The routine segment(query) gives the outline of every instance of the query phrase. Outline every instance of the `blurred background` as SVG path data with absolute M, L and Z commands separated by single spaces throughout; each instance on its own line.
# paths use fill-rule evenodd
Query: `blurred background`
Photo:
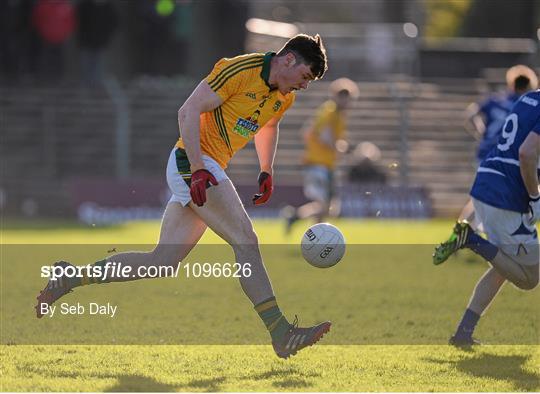
M 276 190 L 268 207 L 251 209 L 250 196 L 257 188 L 258 161 L 251 143 L 232 160 L 228 172 L 252 216 L 276 217 L 284 205 L 305 203 L 302 191 L 302 126 L 328 97 L 328 83 L 343 76 L 358 82 L 360 95 L 349 110 L 348 140 L 356 148 L 341 157 L 337 176 L 342 198 L 342 217 L 392 217 L 419 218 L 456 216 L 468 198 L 467 193 L 474 176 L 476 141 L 465 129 L 465 110 L 470 103 L 479 101 L 490 92 L 505 89 L 505 69 L 519 63 L 537 69 L 540 65 L 540 0 L 358 0 L 354 1 L 236 0 L 4 0 L 0 2 L 0 208 L 4 218 L 73 218 L 89 223 L 104 224 L 133 219 L 159 218 L 169 195 L 164 175 L 167 157 L 178 136 L 177 111 L 197 83 L 206 76 L 218 59 L 248 52 L 276 51 L 295 33 L 321 34 L 327 48 L 330 69 L 322 81 L 313 82 L 308 90 L 298 93 L 296 105 L 284 117 L 275 165 Z M 381 175 L 376 179 L 362 176 L 366 156 L 371 159 L 372 170 Z

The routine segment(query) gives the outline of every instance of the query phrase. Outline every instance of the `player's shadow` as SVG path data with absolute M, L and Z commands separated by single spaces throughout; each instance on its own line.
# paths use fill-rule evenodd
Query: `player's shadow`
M 177 392 L 178 390 L 185 391 L 192 391 L 194 390 L 208 392 L 216 392 L 221 391 L 220 386 L 226 379 L 223 377 L 219 377 L 211 379 L 190 380 L 187 384 L 177 385 L 171 385 L 158 382 L 152 378 L 135 375 L 122 375 L 117 377 L 118 381 L 115 385 L 105 390 L 104 392 Z
M 227 379 L 224 377 L 215 377 L 217 378 L 207 379 L 193 380 L 189 382 L 184 387 L 189 390 L 195 389 L 206 392 L 215 392 L 222 391 L 219 385 Z
M 273 367 L 268 371 L 259 374 L 251 375 L 247 378 L 258 381 L 263 380 L 271 380 L 271 384 L 278 389 L 286 389 L 292 391 L 295 389 L 302 389 L 313 385 L 309 380 L 309 378 L 322 376 L 318 373 L 313 372 L 311 373 L 303 373 L 293 366 L 288 366 L 284 368 L 277 368 Z
M 177 386 L 175 385 L 170 385 L 158 382 L 151 378 L 137 375 L 121 375 L 117 377 L 118 381 L 111 387 L 103 391 L 106 392 L 176 392 Z
M 112 386 L 104 390 L 104 392 L 163 392 L 192 391 L 215 392 L 223 391 L 220 385 L 227 380 L 223 376 L 207 379 L 194 379 L 184 384 L 180 384 L 172 385 L 159 382 L 152 378 L 138 375 L 131 374 L 117 375 L 113 373 L 100 373 L 92 377 L 100 379 L 109 379 L 113 378 L 117 380 Z M 30 373 L 50 376 L 50 365 L 38 366 L 36 367 L 29 363 L 17 368 L 21 374 L 26 374 Z M 80 371 L 55 371 L 54 376 L 58 378 L 76 379 L 80 379 L 81 375 Z
M 487 354 L 482 354 L 476 357 L 461 360 L 456 363 L 457 368 L 472 375 L 480 377 L 486 377 L 498 380 L 512 381 L 516 391 L 538 391 L 540 388 L 540 375 L 523 370 L 523 365 L 529 360 L 530 356 L 522 356 L 518 355 L 510 356 Z
M 510 356 L 489 354 L 483 353 L 474 356 L 470 358 L 465 358 L 454 362 L 445 360 L 428 359 L 428 361 L 439 363 L 445 363 L 454 364 L 457 369 L 461 371 L 476 377 L 488 378 L 501 381 L 507 381 L 513 383 L 515 391 L 534 392 L 540 390 L 540 374 L 530 372 L 523 369 L 523 365 L 531 358 L 527 356 L 518 355 Z

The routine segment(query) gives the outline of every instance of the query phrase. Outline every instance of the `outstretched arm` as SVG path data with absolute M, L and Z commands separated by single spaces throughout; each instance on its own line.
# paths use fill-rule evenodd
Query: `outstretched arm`
M 200 146 L 200 114 L 215 109 L 223 103 L 222 99 L 211 89 L 207 82 L 203 80 L 199 84 L 182 106 L 178 112 L 178 120 L 179 128 L 184 144 L 187 155 L 191 165 L 191 169 L 192 173 L 200 169 L 204 168 Z

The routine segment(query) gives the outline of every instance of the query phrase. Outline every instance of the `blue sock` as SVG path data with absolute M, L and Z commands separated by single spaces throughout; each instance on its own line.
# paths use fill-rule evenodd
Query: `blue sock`
M 457 330 L 455 334 L 456 338 L 464 339 L 468 339 L 472 337 L 473 332 L 477 323 L 481 316 L 469 309 L 466 309 L 461 321 L 458 326 Z
M 497 254 L 499 250 L 498 247 L 492 244 L 474 232 L 472 231 L 468 234 L 465 246 L 481 256 L 487 261 L 491 261 Z

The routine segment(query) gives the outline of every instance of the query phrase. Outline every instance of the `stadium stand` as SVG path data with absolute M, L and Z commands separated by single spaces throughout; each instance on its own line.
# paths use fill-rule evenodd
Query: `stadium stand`
M 69 198 L 65 182 L 75 178 L 114 177 L 117 172 L 116 153 L 118 116 L 114 101 L 105 89 L 83 90 L 66 87 L 46 88 L 19 88 L 1 87 L 0 104 L 3 130 L 0 151 L 4 167 L 1 187 L 6 195 L 5 213 L 20 214 L 21 201 L 32 199 L 37 202 L 40 214 L 54 216 L 66 214 L 69 210 Z M 351 109 L 349 125 L 351 143 L 372 142 L 380 148 L 390 185 L 424 186 L 430 192 L 435 216 L 454 216 L 467 199 L 467 192 L 473 175 L 475 143 L 463 129 L 463 112 L 467 105 L 478 98 L 483 88 L 482 80 L 439 80 L 419 82 L 360 82 L 361 96 Z M 150 84 L 139 81 L 124 87 L 130 122 L 128 175 L 132 178 L 164 178 L 164 168 L 167 156 L 177 136 L 176 111 L 192 88 L 191 84 L 166 83 Z M 283 185 L 299 184 L 302 169 L 301 160 L 303 144 L 300 130 L 317 106 L 326 99 L 328 82 L 321 81 L 312 84 L 308 91 L 299 93 L 297 102 L 283 120 L 276 163 L 276 183 Z M 251 185 L 259 169 L 254 146 L 250 145 L 232 160 L 229 171 L 231 178 L 240 185 Z M 340 169 L 340 179 L 344 179 L 350 160 L 345 158 Z

